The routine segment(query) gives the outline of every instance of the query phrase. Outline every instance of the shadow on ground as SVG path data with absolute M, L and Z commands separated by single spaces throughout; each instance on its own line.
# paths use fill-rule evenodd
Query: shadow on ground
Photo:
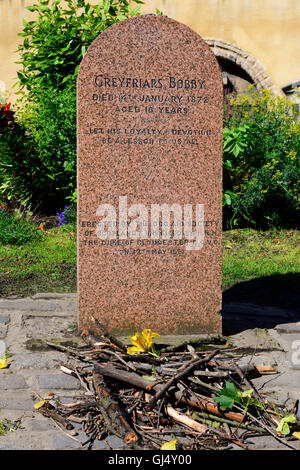
M 265 328 L 270 329 L 281 323 L 291 323 L 300 321 L 300 273 L 290 273 L 283 275 L 281 274 L 258 278 L 248 281 L 241 282 L 228 289 L 223 292 L 223 304 L 222 313 L 223 335 L 229 335 L 238 333 L 247 329 L 260 328 Z

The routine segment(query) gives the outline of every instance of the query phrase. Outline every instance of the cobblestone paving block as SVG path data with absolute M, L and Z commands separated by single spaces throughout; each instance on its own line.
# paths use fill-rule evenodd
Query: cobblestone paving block
M 10 315 L 8 314 L 3 314 L 5 315 L 0 315 L 0 324 L 6 324 L 10 323 Z
M 295 389 L 299 388 L 300 380 L 300 371 L 288 370 L 284 372 L 276 375 L 263 376 L 252 380 L 255 386 L 261 386 L 265 385 L 268 389 L 272 387 L 273 388 L 283 387 L 286 388 Z
M 69 376 L 61 373 L 62 374 L 51 374 L 43 375 L 39 376 L 38 380 L 40 388 L 45 389 L 63 389 L 72 390 L 70 389 L 79 390 L 81 387 L 80 382 L 74 377 Z
M 106 441 L 111 448 L 115 450 L 118 449 L 123 449 L 127 448 L 127 446 L 124 442 L 123 440 L 116 436 L 112 435 L 106 438 Z
M 19 410 L 24 412 L 33 411 L 33 406 L 38 400 L 33 400 L 31 390 L 25 390 L 21 391 L 16 389 L 13 393 L 9 393 L 6 391 L 0 390 L 0 408 L 2 411 L 7 409 L 8 410 Z
M 27 433 L 20 429 L 15 430 L 17 431 L 11 432 L 6 434 L 0 438 L 0 449 L 3 450 L 53 450 L 51 446 L 51 441 L 54 431 L 43 432 L 43 433 L 37 431 L 35 432 Z
M 2 339 L 6 338 L 8 330 L 8 325 L 6 325 L 0 324 L 0 338 Z
M 33 369 L 49 369 L 57 367 L 59 365 L 58 360 L 65 360 L 65 355 L 62 353 L 43 352 L 43 354 L 39 353 L 28 353 L 20 354 L 22 353 L 12 355 L 11 358 L 14 368 L 18 368 L 22 369 L 26 368 Z
M 50 302 L 44 301 L 36 301 L 25 299 L 19 300 L 0 300 L 0 310 L 11 310 L 24 311 L 22 310 L 29 311 L 55 311 L 56 309 L 60 310 L 61 306 Z
M 28 427 L 33 431 L 37 431 L 42 432 L 46 431 L 57 430 L 57 428 L 55 424 L 48 418 L 41 416 L 39 416 L 32 419 L 30 424 Z
M 297 323 L 292 323 L 280 324 L 275 327 L 275 329 L 278 333 L 282 334 L 283 333 L 289 334 L 298 333 L 300 337 L 300 322 L 295 322 Z
M 31 296 L 31 299 L 45 299 L 43 300 L 54 299 L 62 300 L 66 299 L 68 300 L 72 299 L 77 300 L 77 293 L 38 293 Z
M 6 352 L 6 345 L 5 341 L 1 340 L 0 341 L 0 357 L 3 358 Z
M 69 437 L 66 435 L 60 432 L 53 435 L 51 442 L 51 448 L 54 450 L 76 449 L 80 449 L 82 448 L 81 444 L 87 440 L 88 438 L 86 434 L 82 432 L 77 434 L 76 436 Z
M 272 450 L 270 449 L 279 450 L 289 450 L 289 448 L 281 442 L 277 440 L 274 437 L 270 436 L 266 436 L 262 437 L 256 436 L 258 437 L 250 437 L 246 440 L 246 444 L 250 446 L 252 445 L 255 449 L 260 450 Z M 291 444 L 299 450 L 300 450 L 300 441 L 294 441 L 289 444 Z
M 0 375 L 0 376 L 0 390 L 11 390 L 22 389 L 27 388 L 27 384 L 23 376 L 22 375 L 12 374 Z

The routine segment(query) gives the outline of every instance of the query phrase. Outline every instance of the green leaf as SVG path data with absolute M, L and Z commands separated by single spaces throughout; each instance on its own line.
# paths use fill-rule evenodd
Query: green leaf
M 276 429 L 277 432 L 279 432 L 284 435 L 288 435 L 290 433 L 290 429 L 288 423 L 296 423 L 296 416 L 293 414 L 289 414 L 282 418 L 277 428 Z
M 104 13 L 108 13 L 108 12 L 110 8 L 110 0 L 105 0 L 103 5 Z
M 214 401 L 220 405 L 220 410 L 232 409 L 234 402 L 234 401 L 238 401 L 238 393 L 237 389 L 233 383 L 227 381 L 225 382 L 226 386 L 219 392 L 219 397 L 214 398 Z
M 145 378 L 144 379 L 150 382 L 156 382 L 157 379 L 155 378 L 157 377 L 146 375 L 141 377 Z
M 251 395 L 252 394 L 254 390 L 252 389 L 247 390 L 242 392 L 237 391 L 239 392 L 237 392 L 238 396 L 244 398 Z

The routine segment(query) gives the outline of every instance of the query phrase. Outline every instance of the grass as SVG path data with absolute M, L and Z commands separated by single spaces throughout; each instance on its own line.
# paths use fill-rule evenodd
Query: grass
M 43 232 L 43 236 L 35 241 L 18 246 L 12 245 L 0 245 L 0 296 L 18 295 L 25 296 L 34 294 L 38 292 L 76 292 L 77 287 L 76 246 L 76 233 L 55 228 Z M 223 288 L 226 289 L 240 282 L 269 276 L 300 273 L 300 251 L 299 247 L 300 231 L 290 230 L 261 232 L 249 229 L 237 229 L 223 233 Z M 293 282 L 293 277 L 289 276 L 289 282 Z M 295 275 L 295 282 L 300 277 Z
M 271 231 L 261 232 L 249 229 L 238 230 L 224 232 L 223 237 L 223 288 L 229 287 L 242 280 L 248 280 L 277 274 L 300 273 L 300 231 L 294 230 Z
M 40 239 L 19 246 L 11 245 L 4 245 L 0 246 L 0 295 L 4 296 L 17 294 L 22 295 L 32 295 L 38 292 L 75 292 L 77 283 L 76 278 L 76 233 L 64 231 L 58 228 L 55 228 L 44 232 Z

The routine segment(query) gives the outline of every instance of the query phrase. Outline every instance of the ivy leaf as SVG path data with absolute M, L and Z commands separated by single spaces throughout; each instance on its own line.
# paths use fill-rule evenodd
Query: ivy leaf
M 220 405 L 220 410 L 232 409 L 234 402 L 234 401 L 238 401 L 238 393 L 237 389 L 233 383 L 225 381 L 226 387 L 219 391 L 219 397 L 214 398 L 214 401 Z

